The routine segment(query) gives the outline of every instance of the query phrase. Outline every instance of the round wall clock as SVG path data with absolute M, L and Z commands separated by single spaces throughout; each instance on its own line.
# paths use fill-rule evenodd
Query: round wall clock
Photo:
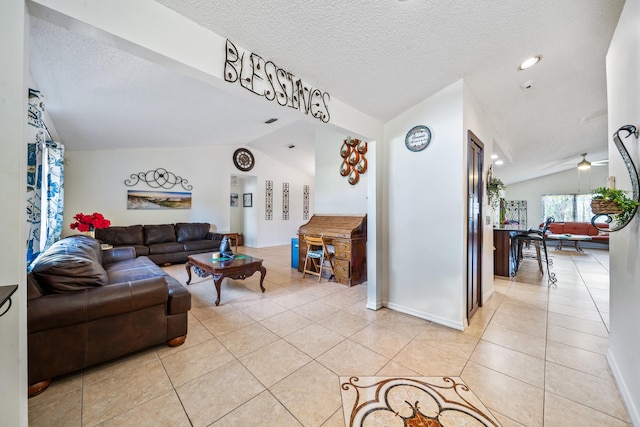
M 247 149 L 243 148 L 239 148 L 234 152 L 233 157 L 233 161 L 235 165 L 239 170 L 244 171 L 250 171 L 254 167 L 255 161 L 253 154 Z
M 416 152 L 423 150 L 429 145 L 431 138 L 431 133 L 430 129 L 426 126 L 422 125 L 418 125 L 413 127 L 406 135 L 405 140 L 405 144 L 407 148 L 411 151 Z

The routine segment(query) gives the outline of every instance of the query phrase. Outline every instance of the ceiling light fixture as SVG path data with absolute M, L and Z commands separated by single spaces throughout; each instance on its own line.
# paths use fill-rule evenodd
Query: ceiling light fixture
M 504 164 L 505 163 L 501 160 L 498 160 L 494 162 L 494 164 L 499 166 L 500 165 Z
M 524 70 L 529 68 L 541 61 L 542 57 L 542 55 L 537 55 L 526 60 L 517 68 L 520 70 Z
M 582 153 L 583 159 L 579 162 L 577 166 L 579 170 L 586 170 L 590 169 L 591 165 L 591 163 L 590 162 L 586 160 L 586 154 L 588 153 Z

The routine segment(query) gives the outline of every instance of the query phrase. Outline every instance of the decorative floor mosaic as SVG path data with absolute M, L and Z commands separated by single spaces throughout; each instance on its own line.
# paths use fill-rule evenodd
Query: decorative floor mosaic
M 373 377 L 340 377 L 345 423 L 347 427 L 393 426 L 404 427 L 447 427 L 458 426 L 473 427 L 477 426 L 492 427 L 500 427 L 499 423 L 459 377 L 407 377 L 403 378 Z

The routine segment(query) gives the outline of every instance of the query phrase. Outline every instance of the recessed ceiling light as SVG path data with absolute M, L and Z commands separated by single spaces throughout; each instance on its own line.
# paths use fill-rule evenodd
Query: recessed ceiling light
M 529 68 L 538 63 L 542 59 L 542 55 L 537 55 L 526 60 L 519 66 L 519 70 L 524 70 Z
M 495 160 L 496 159 L 499 157 L 497 154 L 493 154 L 492 153 L 491 158 Z
M 270 124 L 278 120 L 277 118 L 273 118 L 269 119 L 266 122 L 265 120 L 265 124 Z
M 502 160 L 498 160 L 493 164 L 498 165 L 502 165 L 504 162 Z

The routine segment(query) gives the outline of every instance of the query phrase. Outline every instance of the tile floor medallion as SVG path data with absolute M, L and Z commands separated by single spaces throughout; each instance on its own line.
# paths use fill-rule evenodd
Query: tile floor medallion
M 474 426 L 501 427 L 499 423 L 459 377 L 340 377 L 344 412 L 345 427 L 389 426 L 424 427 Z

